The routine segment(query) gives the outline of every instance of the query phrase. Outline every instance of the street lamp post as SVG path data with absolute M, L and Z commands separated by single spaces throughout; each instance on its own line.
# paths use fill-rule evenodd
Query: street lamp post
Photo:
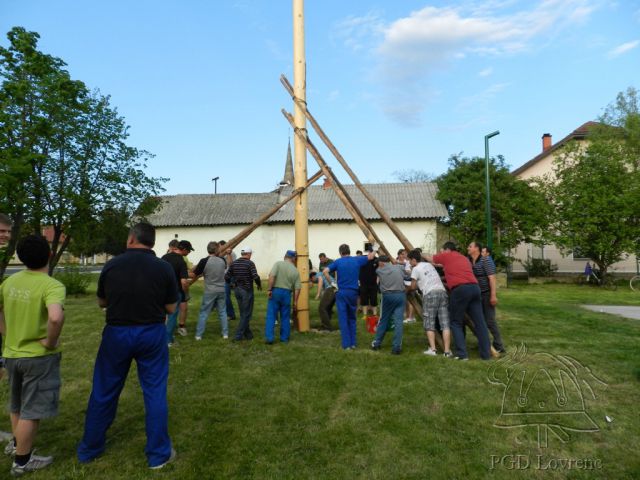
M 218 176 L 211 179 L 214 183 L 214 194 L 217 194 L 217 183 L 220 177 Z
M 486 238 L 486 243 L 489 249 L 493 249 L 492 227 L 491 214 L 490 193 L 489 170 L 489 139 L 499 134 L 498 130 L 484 136 L 485 145 L 485 179 L 486 195 L 485 216 Z

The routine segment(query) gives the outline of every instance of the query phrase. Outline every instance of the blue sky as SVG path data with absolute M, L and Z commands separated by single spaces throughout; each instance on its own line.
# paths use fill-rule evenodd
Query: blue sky
M 394 182 L 393 171 L 416 168 L 435 174 L 444 173 L 451 153 L 484 156 L 484 135 L 498 129 L 502 133 L 491 140 L 491 155 L 501 154 L 515 168 L 541 152 L 541 134 L 549 132 L 556 142 L 588 120 L 595 120 L 618 93 L 630 86 L 640 88 L 640 0 L 451 1 L 370 1 L 306 0 L 307 101 L 310 109 L 363 182 Z M 7 46 L 5 33 L 16 24 L 41 35 L 40 50 L 66 60 L 71 76 L 108 95 L 131 127 L 130 144 L 155 153 L 148 170 L 151 175 L 171 178 L 165 186 L 168 194 L 213 192 L 212 177 L 219 176 L 218 192 L 256 192 L 272 190 L 281 178 L 290 130 L 279 109 L 292 110 L 291 102 L 278 81 L 282 72 L 292 80 L 292 4 L 291 0 L 165 1 L 0 0 L 0 44 Z M 322 154 L 338 173 L 340 167 L 325 149 Z M 314 159 L 308 156 L 309 175 L 317 170 Z

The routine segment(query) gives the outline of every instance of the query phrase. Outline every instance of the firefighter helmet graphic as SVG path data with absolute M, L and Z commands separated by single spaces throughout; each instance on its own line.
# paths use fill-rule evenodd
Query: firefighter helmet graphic
M 572 357 L 545 353 L 528 354 L 526 346 L 522 344 L 513 354 L 498 361 L 489 369 L 488 376 L 490 383 L 504 386 L 504 392 L 501 413 L 493 425 L 499 428 L 513 428 L 536 427 L 538 435 L 538 448 L 547 448 L 549 432 L 563 443 L 569 441 L 571 432 L 597 432 L 599 428 L 587 411 L 585 404 L 585 397 L 596 398 L 592 385 L 607 385 L 596 377 L 591 370 Z

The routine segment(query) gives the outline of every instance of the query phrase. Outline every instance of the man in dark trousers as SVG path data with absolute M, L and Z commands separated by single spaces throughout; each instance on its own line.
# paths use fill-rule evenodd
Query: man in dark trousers
M 447 285 L 451 293 L 449 301 L 450 315 L 450 325 L 457 351 L 456 359 L 467 361 L 468 357 L 464 332 L 464 317 L 465 313 L 469 314 L 474 323 L 481 358 L 488 361 L 491 357 L 489 336 L 482 309 L 482 302 L 478 282 L 472 271 L 471 265 L 468 259 L 457 251 L 456 245 L 452 242 L 447 242 L 443 245 L 441 253 L 431 255 L 422 255 L 431 263 L 443 266 Z
M 240 312 L 240 320 L 234 336 L 234 341 L 249 340 L 253 339 L 253 334 L 250 328 L 250 321 L 252 317 L 254 301 L 253 282 L 255 281 L 258 289 L 261 290 L 261 281 L 256 269 L 255 264 L 251 261 L 252 251 L 251 247 L 246 246 L 241 249 L 241 257 L 232 262 L 225 275 L 225 282 L 235 281 L 235 293 Z
M 497 292 L 496 269 L 495 264 L 490 256 L 482 256 L 481 252 L 483 248 L 479 242 L 474 241 L 469 244 L 467 250 L 472 267 L 473 272 L 478 282 L 481 292 L 483 312 L 487 326 L 493 337 L 493 347 L 500 353 L 505 353 L 505 350 L 500 331 L 496 318 Z
M 107 431 L 115 418 L 119 396 L 126 381 L 132 360 L 136 361 L 138 375 L 144 398 L 147 442 L 145 450 L 150 469 L 160 469 L 176 457 L 168 431 L 167 381 L 169 370 L 169 353 L 166 340 L 165 315 L 176 311 L 178 300 L 178 288 L 174 272 L 168 263 L 157 258 L 152 249 L 155 243 L 155 228 L 147 223 L 139 223 L 130 229 L 126 252 L 110 260 L 104 267 L 99 278 L 97 294 L 99 306 L 106 308 L 106 322 L 95 364 L 92 390 L 87 407 L 84 434 L 77 451 L 79 462 L 89 462 L 104 452 Z

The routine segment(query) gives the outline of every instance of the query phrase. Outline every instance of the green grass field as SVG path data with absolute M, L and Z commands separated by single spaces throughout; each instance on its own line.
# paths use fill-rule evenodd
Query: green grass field
M 148 471 L 143 451 L 145 441 L 143 401 L 134 369 L 130 373 L 109 438 L 106 454 L 89 465 L 79 465 L 74 450 L 82 433 L 84 413 L 91 386 L 92 368 L 104 320 L 93 295 L 67 299 L 67 318 L 63 333 L 63 383 L 59 417 L 42 422 L 37 444 L 42 454 L 55 455 L 55 463 L 48 469 L 31 475 L 35 479 L 126 479 L 159 478 L 186 479 L 249 478 L 299 479 L 320 478 L 414 479 L 553 478 L 640 478 L 640 402 L 640 322 L 580 309 L 580 303 L 640 305 L 640 296 L 622 287 L 618 292 L 567 285 L 518 286 L 500 291 L 498 317 L 509 352 L 524 343 L 529 352 L 570 355 L 607 384 L 594 386 L 595 399 L 585 394 L 584 409 L 599 427 L 595 432 L 572 432 L 566 444 L 550 433 L 547 448 L 539 448 L 536 427 L 503 429 L 493 426 L 502 411 L 504 388 L 488 382 L 488 370 L 497 363 L 479 361 L 475 337 L 467 337 L 472 361 L 464 362 L 423 356 L 425 342 L 420 324 L 409 325 L 406 329 L 402 356 L 390 356 L 390 337 L 386 338 L 380 353 L 368 350 L 371 337 L 359 320 L 359 350 L 342 352 L 338 333 L 294 333 L 288 345 L 265 346 L 262 337 L 267 297 L 258 292 L 252 328 L 257 335 L 254 341 L 240 344 L 223 341 L 215 314 L 211 316 L 205 338 L 197 344 L 193 337 L 202 287 L 195 286 L 188 319 L 189 337 L 179 337 L 172 352 L 169 383 L 170 429 L 178 460 L 159 472 Z M 6 456 L 0 465 L 0 478 L 7 478 L 11 462 Z M 0 430 L 10 429 L 7 415 L 0 420 Z M 312 301 L 312 324 L 317 324 L 316 302 Z M 6 386 L 0 388 L 0 401 L 6 402 Z M 614 419 L 606 423 L 605 414 Z

